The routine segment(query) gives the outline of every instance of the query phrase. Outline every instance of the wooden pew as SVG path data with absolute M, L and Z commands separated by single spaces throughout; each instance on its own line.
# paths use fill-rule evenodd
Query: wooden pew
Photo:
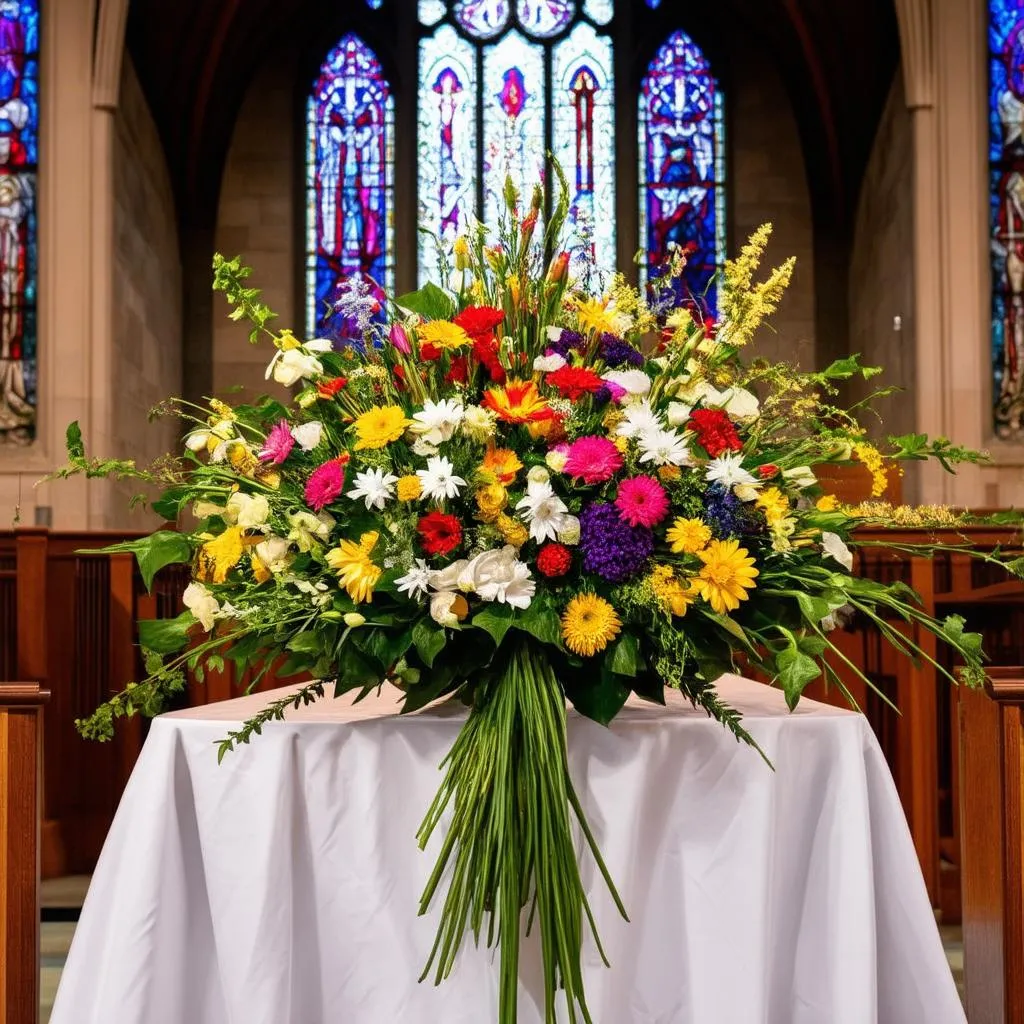
M 963 838 L 962 863 L 962 896 L 967 1018 L 973 1024 L 1017 1024 L 1024 1019 L 1024 667 L 990 669 L 986 691 L 962 691 L 959 702 L 960 820 Z
M 0 1020 L 6 1024 L 37 1024 L 39 1011 L 39 907 L 42 709 L 48 695 L 37 683 L 0 683 Z

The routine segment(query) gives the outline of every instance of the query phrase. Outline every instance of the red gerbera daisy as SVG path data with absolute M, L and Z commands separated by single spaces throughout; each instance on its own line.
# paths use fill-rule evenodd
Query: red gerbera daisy
M 420 345 L 419 354 L 422 359 L 428 361 L 433 361 L 439 359 L 443 350 L 438 346 L 430 342 L 426 342 Z
M 591 394 L 600 389 L 604 382 L 595 372 L 590 369 L 566 365 L 555 371 L 548 373 L 545 379 L 546 383 L 558 389 L 562 397 L 576 401 L 585 394 Z
M 428 555 L 445 555 L 455 549 L 462 542 L 462 528 L 458 519 L 452 515 L 435 511 L 425 514 L 419 521 L 417 528 L 423 549 Z
M 742 449 L 742 443 L 727 413 L 722 410 L 700 409 L 692 413 L 686 427 L 696 433 L 698 442 L 705 450 L 711 458 L 716 458 L 726 451 L 738 451 Z
M 465 384 L 468 378 L 468 361 L 466 355 L 462 355 L 452 358 L 448 373 L 445 376 L 445 381 L 452 384 L 456 383 Z

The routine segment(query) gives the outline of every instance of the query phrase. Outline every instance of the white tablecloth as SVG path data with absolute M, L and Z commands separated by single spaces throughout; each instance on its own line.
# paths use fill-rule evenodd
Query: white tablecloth
M 438 848 L 418 852 L 413 835 L 441 778 L 437 767 L 460 727 L 462 710 L 446 705 L 410 717 L 395 718 L 397 693 L 360 703 L 326 700 L 276 726 L 217 765 L 214 741 L 268 699 L 262 694 L 156 719 L 96 868 L 56 1001 L 51 1024 L 493 1024 L 498 970 L 490 952 L 467 945 L 453 975 L 439 988 L 416 982 L 434 936 L 435 917 L 416 917 L 418 899 Z M 591 942 L 585 948 L 586 984 L 595 1024 L 962 1024 L 963 1016 L 893 783 L 872 732 L 861 716 L 809 701 L 788 715 L 779 691 L 731 676 L 720 686 L 775 765 L 775 771 L 716 724 L 677 699 L 666 709 L 631 701 L 609 730 L 570 713 L 569 744 L 572 775 L 633 923 L 621 922 L 589 857 L 582 869 L 613 969 L 602 967 Z M 540 967 L 535 938 L 526 943 L 521 966 L 520 1024 L 539 1024 Z

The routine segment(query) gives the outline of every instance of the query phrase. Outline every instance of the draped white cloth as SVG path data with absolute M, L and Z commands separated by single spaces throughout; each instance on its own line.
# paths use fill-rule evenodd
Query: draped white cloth
M 394 690 L 360 704 L 325 699 L 216 763 L 216 740 L 268 699 L 259 694 L 156 719 L 121 804 L 86 899 L 51 1019 L 54 1024 L 483 1024 L 495 1021 L 497 971 L 492 952 L 467 944 L 452 977 L 440 987 L 416 983 L 433 938 L 436 917 L 417 918 L 418 901 L 440 839 L 420 853 L 413 836 L 441 778 L 437 768 L 459 729 L 463 712 L 449 705 L 399 719 Z M 730 676 L 720 686 L 776 768 L 678 698 L 664 709 L 632 700 L 609 730 L 569 713 L 570 770 L 633 923 L 621 921 L 588 855 L 581 870 L 613 968 L 603 968 L 591 941 L 584 947 L 586 983 L 594 1024 L 962 1024 L 964 1019 L 890 773 L 863 717 L 809 701 L 790 716 L 778 690 Z M 525 944 L 521 970 L 519 1024 L 541 1024 L 543 1017 L 537 936 Z

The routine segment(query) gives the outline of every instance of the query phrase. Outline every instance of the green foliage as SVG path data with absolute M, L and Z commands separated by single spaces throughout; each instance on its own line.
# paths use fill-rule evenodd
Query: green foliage
M 412 630 L 412 640 L 420 658 L 428 668 L 432 666 L 435 658 L 445 645 L 446 641 L 446 636 L 444 628 L 437 625 L 431 620 L 423 618 L 416 622 Z
M 191 611 L 185 611 L 175 618 L 165 619 L 141 620 L 138 624 L 141 645 L 159 654 L 168 654 L 180 651 L 187 645 L 190 630 L 196 625 L 196 620 Z
M 228 736 L 216 743 L 218 763 L 239 744 L 248 744 L 253 736 L 262 734 L 263 726 L 271 722 L 284 720 L 289 709 L 296 710 L 311 703 L 324 696 L 324 684 L 322 680 L 315 680 L 294 693 L 271 702 L 256 715 L 245 722 L 239 730 L 229 731 Z
M 134 553 L 139 569 L 147 590 L 151 590 L 153 578 L 159 570 L 168 565 L 186 563 L 192 559 L 192 545 L 186 535 L 172 531 L 157 531 L 147 536 L 136 540 L 118 543 L 96 551 L 106 553 Z
M 395 305 L 403 310 L 415 313 L 427 320 L 441 319 L 445 320 L 451 318 L 455 312 L 454 302 L 446 293 L 432 283 L 428 283 L 418 290 L 398 296 L 395 300 Z
M 624 632 L 613 646 L 605 659 L 611 672 L 622 676 L 635 677 L 644 667 L 644 662 L 640 652 L 639 643 L 635 635 L 629 632 Z
M 989 454 L 953 444 L 947 438 L 941 437 L 931 439 L 925 434 L 914 433 L 900 436 L 890 436 L 888 440 L 893 449 L 890 455 L 892 459 L 922 461 L 933 457 L 949 473 L 955 472 L 954 466 L 962 463 L 979 464 L 990 461 Z
M 512 607 L 504 604 L 492 604 L 486 606 L 471 619 L 473 625 L 486 631 L 494 640 L 495 646 L 499 646 L 512 625 L 516 612 Z
M 249 335 L 250 344 L 255 344 L 259 339 L 261 332 L 270 333 L 266 325 L 277 316 L 265 303 L 260 301 L 261 290 L 246 286 L 245 282 L 252 275 L 252 268 L 243 264 L 240 255 L 229 260 L 217 252 L 213 258 L 213 290 L 223 292 L 228 302 L 234 307 L 229 315 L 233 321 L 248 320 L 252 325 Z

